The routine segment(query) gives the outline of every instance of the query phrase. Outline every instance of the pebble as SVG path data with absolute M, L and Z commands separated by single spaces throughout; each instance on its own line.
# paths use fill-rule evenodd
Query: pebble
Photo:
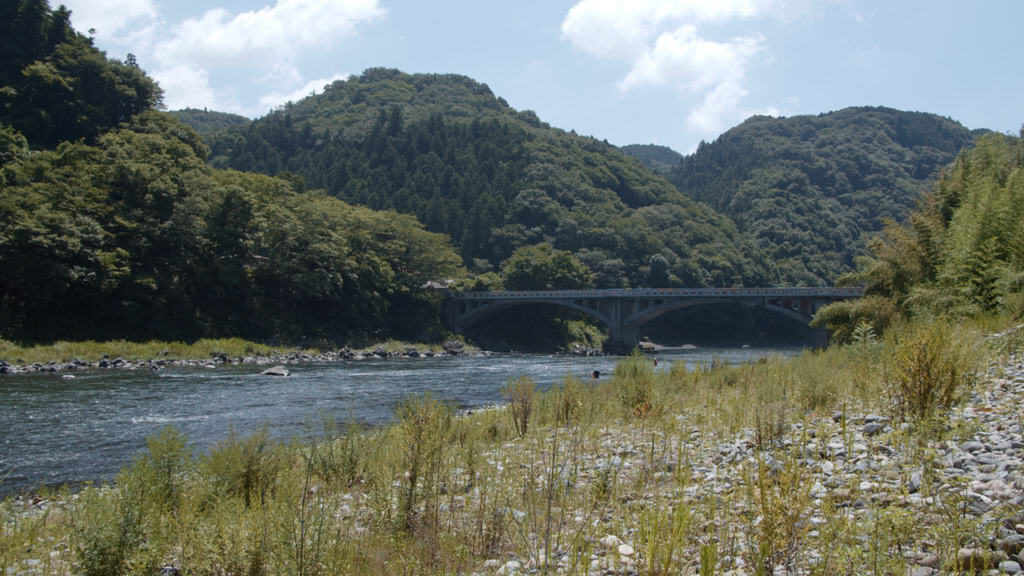
M 1017 574 L 1021 572 L 1021 566 L 1018 562 L 1010 560 L 1006 560 L 1001 562 L 1000 562 L 998 567 L 1000 572 L 1008 574 L 1013 575 Z

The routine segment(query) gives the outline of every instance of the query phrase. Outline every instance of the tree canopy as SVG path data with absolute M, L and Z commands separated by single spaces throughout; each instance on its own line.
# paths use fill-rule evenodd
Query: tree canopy
M 0 121 L 20 131 L 34 147 L 53 147 L 64 141 L 74 141 L 82 138 L 91 143 L 104 131 L 118 126 L 140 112 L 161 105 L 161 92 L 157 84 L 142 72 L 131 55 L 123 62 L 110 59 L 93 46 L 92 39 L 75 32 L 70 25 L 70 12 L 62 6 L 54 11 L 45 0 L 14 0 L 6 2 L 0 14 L 0 43 L 4 57 L 0 63 Z
M 1007 308 L 1017 315 L 1024 313 L 1024 139 L 1000 134 L 989 134 L 980 138 L 973 149 L 963 151 L 911 214 L 906 225 L 888 221 L 883 232 L 869 240 L 870 254 L 859 258 L 857 270 L 840 278 L 840 283 L 866 286 L 866 297 L 859 301 L 831 305 L 819 311 L 815 323 L 828 326 L 841 338 L 848 336 L 859 322 L 868 322 L 877 329 L 883 328 L 896 318 L 929 315 L 961 317 Z
M 70 30 L 66 9 L 51 10 L 45 1 L 24 0 L 5 4 L 0 24 L 5 53 L 0 89 L 0 311 L 0 337 L 35 342 L 63 339 L 128 338 L 193 339 L 210 336 L 239 336 L 262 340 L 283 339 L 296 342 L 336 341 L 362 336 L 415 336 L 437 324 L 439 301 L 424 284 L 463 276 L 459 258 L 446 237 L 428 231 L 412 216 L 354 206 L 318 191 L 308 191 L 300 178 L 283 174 L 283 178 L 211 168 L 206 162 L 210 150 L 199 134 L 170 115 L 155 110 L 160 89 L 132 63 L 109 60 L 88 39 Z
M 977 136 L 955 121 L 930 114 L 862 106 L 819 115 L 782 118 L 755 116 L 721 135 L 713 143 L 702 143 L 694 154 L 685 157 L 668 176 L 680 191 L 706 203 L 733 219 L 741 232 L 749 233 L 774 265 L 782 283 L 797 285 L 827 285 L 854 267 L 855 258 L 864 252 L 867 238 L 882 230 L 886 218 L 902 222 L 920 197 L 928 190 L 940 170 Z
M 502 276 L 504 288 L 511 290 L 542 290 L 590 288 L 594 279 L 589 269 L 568 251 L 554 249 L 548 244 L 542 243 L 537 245 L 519 248 L 502 265 Z
M 468 267 L 478 261 L 495 270 L 519 248 L 544 243 L 586 259 L 598 287 L 644 286 L 651 257 L 657 254 L 665 259 L 672 285 L 703 286 L 764 285 L 775 281 L 761 252 L 726 218 L 674 189 L 672 185 L 608 143 L 551 128 L 530 111 L 516 111 L 484 85 L 459 75 L 404 74 L 396 70 L 371 69 L 356 77 L 328 85 L 323 93 L 286 106 L 254 122 L 225 129 L 211 137 L 211 165 L 276 175 L 291 174 L 350 203 L 416 215 L 430 231 L 448 234 Z

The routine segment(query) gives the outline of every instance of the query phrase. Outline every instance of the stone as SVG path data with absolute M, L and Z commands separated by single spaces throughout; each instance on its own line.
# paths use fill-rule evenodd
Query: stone
M 277 376 L 288 376 L 290 373 L 286 367 L 282 365 L 278 365 L 272 367 L 265 370 L 261 373 L 262 375 Z
M 161 568 L 160 576 L 180 576 L 180 570 L 172 565 L 166 564 Z
M 918 564 L 922 566 L 937 569 L 940 563 L 940 559 L 937 554 L 932 553 L 928 553 L 923 556 L 918 560 Z
M 1021 572 L 1021 566 L 1018 562 L 1010 560 L 1006 560 L 1001 562 L 1000 562 L 998 567 L 1000 572 L 1008 574 L 1013 575 L 1017 574 Z
M 865 424 L 862 430 L 865 435 L 870 437 L 875 435 L 882 431 L 885 427 L 885 425 L 879 422 L 870 422 Z
M 443 349 L 448 355 L 458 355 L 464 353 L 465 345 L 461 341 L 453 340 L 444 342 Z
M 617 549 L 619 556 L 630 557 L 635 553 L 634 548 L 627 544 L 620 544 Z
M 501 576 L 516 574 L 522 567 L 521 563 L 515 560 L 513 560 L 508 562 L 499 568 L 496 573 Z
M 937 573 L 937 571 L 935 568 L 924 566 L 915 566 L 908 568 L 906 574 L 908 576 L 931 576 Z
M 998 551 L 993 551 L 976 548 L 960 548 L 957 554 L 957 565 L 962 569 L 970 569 L 975 571 L 979 571 L 994 568 L 998 563 L 1007 559 L 1005 553 Z
M 617 536 L 609 534 L 604 537 L 600 539 L 600 543 L 606 548 L 613 548 L 618 546 L 623 543 Z
M 963 450 L 972 453 L 982 451 L 986 448 L 983 443 L 976 441 L 969 441 L 964 443 L 959 447 Z
M 1013 534 L 999 541 L 999 548 L 1011 556 L 1019 553 L 1024 547 L 1024 535 L 1020 534 Z
M 908 492 L 912 494 L 916 493 L 920 490 L 922 481 L 922 475 L 920 471 L 914 471 L 911 475 L 908 485 Z

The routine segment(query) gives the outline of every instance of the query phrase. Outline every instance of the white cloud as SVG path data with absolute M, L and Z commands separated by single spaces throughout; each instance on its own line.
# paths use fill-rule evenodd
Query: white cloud
M 157 58 L 165 65 L 188 63 L 207 67 L 230 66 L 243 66 L 263 69 L 286 66 L 292 61 L 300 49 L 325 46 L 352 34 L 357 24 L 381 18 L 385 13 L 376 0 L 278 0 L 276 5 L 233 15 L 223 8 L 210 9 L 200 17 L 186 20 L 173 28 L 173 37 L 158 43 L 155 48 Z
M 295 102 L 313 94 L 321 92 L 324 86 L 332 83 L 337 80 L 344 80 L 348 78 L 349 74 L 336 74 L 328 78 L 322 78 L 309 81 L 301 87 L 289 93 L 282 94 L 278 92 L 274 92 L 261 96 L 259 103 L 262 111 L 264 112 L 288 102 Z
M 724 42 L 712 41 L 699 37 L 695 26 L 687 24 L 672 32 L 667 32 L 658 37 L 654 45 L 635 61 L 631 70 L 620 83 L 620 87 L 627 90 L 645 83 L 660 85 L 674 83 L 693 91 L 708 90 L 728 82 L 735 83 L 743 78 L 748 61 L 760 50 L 763 40 L 759 35 L 733 38 Z
M 157 19 L 158 12 L 152 0 L 61 0 L 72 12 L 71 22 L 74 28 L 84 34 L 91 30 L 95 30 L 95 36 L 98 40 L 115 43 L 131 41 L 129 29 L 137 30 L 139 26 L 148 27 Z M 127 32 L 129 37 L 122 36 Z
M 158 8 L 159 0 L 62 0 L 72 9 L 72 24 L 80 31 L 96 28 L 95 37 L 100 46 L 121 57 L 128 52 L 134 53 L 140 63 L 160 84 L 164 91 L 164 102 L 167 108 L 203 107 L 253 116 L 289 100 L 296 100 L 342 75 L 306 81 L 301 64 L 312 54 L 325 51 L 340 41 L 355 34 L 357 27 L 383 18 L 386 13 L 377 0 L 264 0 L 273 3 L 258 9 L 235 13 L 223 8 L 212 8 L 197 16 L 174 23 L 164 20 Z M 244 79 L 237 88 L 224 87 L 224 76 Z
M 153 73 L 154 78 L 164 90 L 164 104 L 166 108 L 172 110 L 190 107 L 200 108 L 207 107 L 217 109 L 219 105 L 214 91 L 210 85 L 208 73 L 203 69 L 183 64 L 158 70 Z
M 562 24 L 562 36 L 580 51 L 597 57 L 624 62 L 630 69 L 617 85 L 621 90 L 628 91 L 644 85 L 671 86 L 690 98 L 702 100 L 687 116 L 687 127 L 702 134 L 713 134 L 748 111 L 741 105 L 748 92 L 744 85 L 746 73 L 757 55 L 765 49 L 765 39 L 757 33 L 723 39 L 708 38 L 701 28 L 734 20 L 768 16 L 781 18 L 790 15 L 800 3 L 780 0 L 581 0 L 569 10 Z

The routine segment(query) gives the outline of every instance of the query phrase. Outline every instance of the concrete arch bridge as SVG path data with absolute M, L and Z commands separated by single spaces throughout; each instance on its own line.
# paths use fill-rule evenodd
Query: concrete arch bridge
M 741 303 L 760 307 L 789 317 L 806 324 L 810 322 L 818 309 L 828 303 L 862 297 L 863 288 L 686 288 L 680 289 L 535 290 L 480 292 L 449 292 L 446 296 L 443 309 L 444 317 L 450 330 L 463 332 L 500 310 L 512 307 L 537 304 L 552 304 L 581 312 L 605 324 L 609 332 L 608 346 L 615 351 L 631 350 L 638 344 L 641 328 L 654 319 L 670 312 L 688 307 L 724 303 Z

